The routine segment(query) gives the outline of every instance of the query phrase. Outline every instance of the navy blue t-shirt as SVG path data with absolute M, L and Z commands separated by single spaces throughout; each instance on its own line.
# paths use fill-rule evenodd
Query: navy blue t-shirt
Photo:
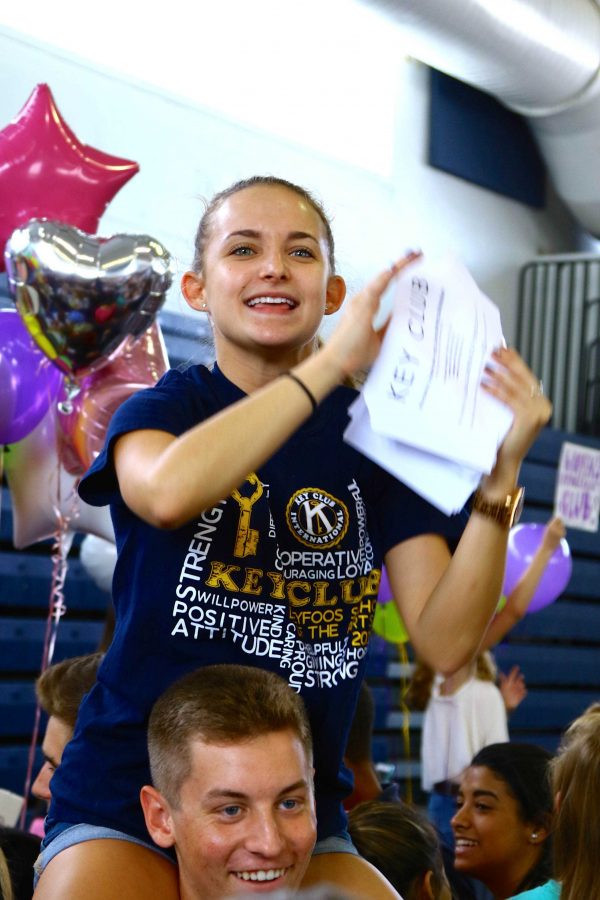
M 141 785 L 150 781 L 146 744 L 146 724 L 152 704 L 169 683 L 199 666 L 225 662 L 264 667 L 282 676 L 305 700 L 313 730 L 319 839 L 338 832 L 346 826 L 341 801 L 351 788 L 351 777 L 341 762 L 364 668 L 384 552 L 397 543 L 421 533 L 449 533 L 451 521 L 342 440 L 355 391 L 340 387 L 321 403 L 314 415 L 255 473 L 227 497 L 183 527 L 165 532 L 147 524 L 130 511 L 120 496 L 111 450 L 118 435 L 147 427 L 179 435 L 245 395 L 218 370 L 196 366 L 184 371 L 170 370 L 155 387 L 138 392 L 118 409 L 109 428 L 106 446 L 80 484 L 80 496 L 91 505 L 111 504 L 118 554 L 113 586 L 116 621 L 114 639 L 99 670 L 98 682 L 82 704 L 76 732 L 53 779 L 48 828 L 58 822 L 82 822 L 112 827 L 149 840 L 138 798 Z

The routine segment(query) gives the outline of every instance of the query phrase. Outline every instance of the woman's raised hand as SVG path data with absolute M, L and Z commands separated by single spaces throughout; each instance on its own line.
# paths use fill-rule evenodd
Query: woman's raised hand
M 326 343 L 324 350 L 335 358 L 337 365 L 345 377 L 350 376 L 372 364 L 380 349 L 389 319 L 376 329 L 373 322 L 378 310 L 382 295 L 396 275 L 405 268 L 420 258 L 421 252 L 411 251 L 373 279 L 358 293 L 345 304 L 340 322 Z
M 553 553 L 560 544 L 562 539 L 566 537 L 566 528 L 562 519 L 558 516 L 553 516 L 546 525 L 542 538 L 542 545 L 549 553 Z
M 516 350 L 502 347 L 494 351 L 492 355 L 493 365 L 486 368 L 482 389 L 503 402 L 512 410 L 514 417 L 513 422 L 499 450 L 493 475 L 504 475 L 509 479 L 516 480 L 521 462 L 541 430 L 549 421 L 552 411 L 552 404 L 544 394 L 541 383 L 524 362 Z

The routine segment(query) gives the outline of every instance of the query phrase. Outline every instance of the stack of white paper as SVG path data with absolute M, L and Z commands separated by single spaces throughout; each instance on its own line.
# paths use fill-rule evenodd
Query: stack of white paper
M 510 409 L 479 388 L 483 372 L 492 350 L 504 343 L 498 309 L 479 289 L 465 267 L 455 260 L 448 258 L 434 264 L 423 259 L 399 274 L 392 316 L 380 353 L 359 396 L 350 408 L 351 422 L 345 433 L 345 440 L 385 468 L 448 515 L 462 508 L 484 473 L 491 472 L 497 451 L 513 420 Z

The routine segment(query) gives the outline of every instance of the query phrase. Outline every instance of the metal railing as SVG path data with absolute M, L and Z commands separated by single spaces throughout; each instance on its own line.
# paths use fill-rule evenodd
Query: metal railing
M 553 427 L 593 435 L 600 435 L 600 256 L 588 254 L 564 254 L 537 258 L 524 266 L 520 273 L 517 347 L 530 366 L 542 378 L 545 390 L 554 404 Z

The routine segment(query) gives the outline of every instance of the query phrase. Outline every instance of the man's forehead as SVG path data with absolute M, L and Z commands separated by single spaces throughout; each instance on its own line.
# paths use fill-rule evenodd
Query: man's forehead
M 251 738 L 232 740 L 207 740 L 199 736 L 190 741 L 191 763 L 190 778 L 202 783 L 203 790 L 250 794 L 259 778 L 263 781 L 281 782 L 283 787 L 304 781 L 310 784 L 311 776 L 311 767 L 304 747 L 298 735 L 291 730 L 265 733 Z
M 252 752 L 261 744 L 275 741 L 292 745 L 302 746 L 302 741 L 300 736 L 292 727 L 262 732 L 250 735 L 238 736 L 234 734 L 230 737 L 207 737 L 200 733 L 190 738 L 191 746 L 202 748 L 223 750 L 229 748 L 247 748 Z
M 42 749 L 45 756 L 58 764 L 62 756 L 63 751 L 66 745 L 73 735 L 73 728 L 57 716 L 51 715 L 48 720 L 42 745 Z

